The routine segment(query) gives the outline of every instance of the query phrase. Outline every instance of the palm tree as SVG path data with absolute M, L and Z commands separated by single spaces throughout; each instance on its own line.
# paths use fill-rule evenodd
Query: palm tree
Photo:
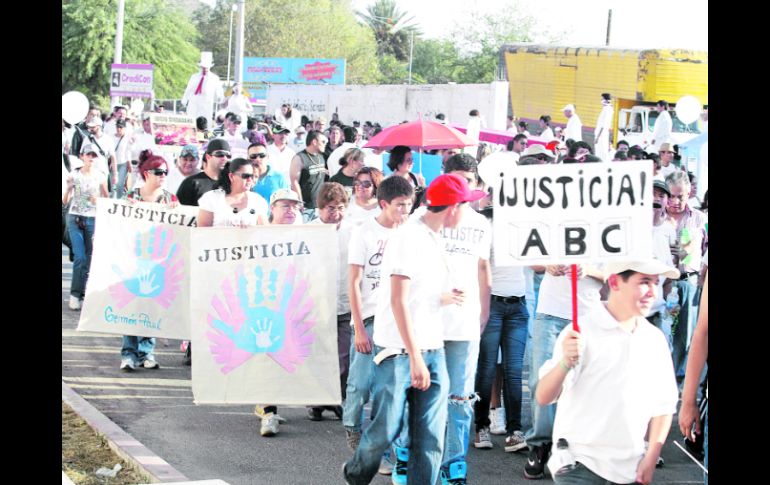
M 408 16 L 407 12 L 402 12 L 397 8 L 395 0 L 377 0 L 374 4 L 367 7 L 366 12 L 356 11 L 356 15 L 373 30 L 377 44 L 377 54 L 381 56 L 390 54 L 400 61 L 408 61 L 409 55 L 410 36 L 413 32 L 416 36 L 420 34 L 419 28 L 414 24 L 406 25 L 413 22 L 415 16 Z

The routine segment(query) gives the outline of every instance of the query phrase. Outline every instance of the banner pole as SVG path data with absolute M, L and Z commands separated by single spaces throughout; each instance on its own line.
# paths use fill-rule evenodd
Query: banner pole
M 573 330 L 580 333 L 580 329 L 578 323 L 578 310 L 577 287 L 577 265 L 572 263 L 571 268 L 571 276 L 572 298 L 572 316 Z

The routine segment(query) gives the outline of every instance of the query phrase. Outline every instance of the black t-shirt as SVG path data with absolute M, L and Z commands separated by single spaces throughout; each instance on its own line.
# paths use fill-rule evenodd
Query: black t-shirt
M 354 178 L 348 176 L 344 174 L 342 168 L 335 175 L 330 178 L 329 182 L 336 182 L 346 187 L 353 187 Z
M 177 190 L 177 197 L 181 205 L 198 206 L 198 201 L 203 194 L 209 191 L 213 190 L 216 181 L 211 179 L 205 172 L 199 172 L 198 174 L 192 175 L 184 179 Z

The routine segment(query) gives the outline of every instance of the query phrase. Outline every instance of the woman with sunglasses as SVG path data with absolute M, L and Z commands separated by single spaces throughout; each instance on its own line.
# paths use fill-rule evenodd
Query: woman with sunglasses
M 226 163 L 220 173 L 213 190 L 205 193 L 199 200 L 199 214 L 197 223 L 198 227 L 225 226 L 231 226 L 246 227 L 267 224 L 268 205 L 264 198 L 251 190 L 254 186 L 256 174 L 254 167 L 249 159 L 237 158 Z
M 91 261 L 92 245 L 95 223 L 97 197 L 108 197 L 107 180 L 103 172 L 95 169 L 93 165 L 97 157 L 96 146 L 86 141 L 81 148 L 80 158 L 84 164 L 81 168 L 73 170 L 66 178 L 66 187 L 61 201 L 65 206 L 71 202 L 67 217 L 67 229 L 70 239 L 74 256 L 73 265 L 72 282 L 70 291 L 69 308 L 73 310 L 79 310 L 83 299 Z
M 352 186 L 354 191 L 353 197 L 348 206 L 344 219 L 355 226 L 360 225 L 368 219 L 379 215 L 381 211 L 378 201 L 377 194 L 377 189 L 384 177 L 381 171 L 375 168 L 369 167 L 363 167 L 355 174 Z
M 143 150 L 139 157 L 138 172 L 144 182 L 142 186 L 135 188 L 126 194 L 123 199 L 132 202 L 145 202 L 165 204 L 170 208 L 178 206 L 179 202 L 176 196 L 164 188 L 168 171 L 168 164 L 164 158 L 153 154 L 151 150 Z M 128 335 L 124 335 L 121 351 L 121 362 L 120 369 L 128 372 L 135 371 L 139 366 L 148 369 L 158 369 L 159 365 L 154 356 L 154 350 L 156 343 L 156 338 Z
M 154 155 L 150 149 L 141 152 L 138 165 L 138 172 L 144 182 L 142 186 L 134 189 L 130 192 L 126 194 L 125 200 L 132 201 L 138 201 L 159 203 L 168 205 L 170 209 L 180 205 L 176 196 L 165 188 L 166 181 L 169 171 L 167 162 L 162 156 Z

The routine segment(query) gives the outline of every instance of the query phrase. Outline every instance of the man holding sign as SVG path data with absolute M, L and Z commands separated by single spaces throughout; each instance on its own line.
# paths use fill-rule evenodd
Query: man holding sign
M 651 483 L 657 460 L 668 433 L 677 404 L 678 393 L 668 346 L 663 334 L 644 319 L 654 302 L 659 277 L 678 278 L 679 271 L 655 260 L 648 261 L 607 263 L 609 298 L 582 319 L 580 333 L 569 327 L 560 333 L 553 350 L 553 357 L 539 369 L 540 380 L 535 396 L 539 404 L 544 405 L 558 401 L 559 405 L 554 424 L 553 439 L 556 445 L 548 464 L 556 485 L 580 483 L 603 483 L 607 481 L 620 484 Z M 650 446 L 645 452 L 644 438 L 649 425 Z

